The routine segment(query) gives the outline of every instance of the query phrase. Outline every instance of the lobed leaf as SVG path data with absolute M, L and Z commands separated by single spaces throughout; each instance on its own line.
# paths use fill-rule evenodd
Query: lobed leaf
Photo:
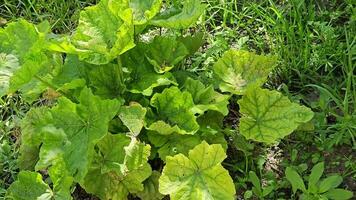
M 161 93 L 156 93 L 151 99 L 151 105 L 156 108 L 158 115 L 159 120 L 149 125 L 148 129 L 151 130 L 156 131 L 160 134 L 164 135 L 168 135 L 173 133 L 186 134 L 193 134 L 198 131 L 199 127 L 194 115 L 190 110 L 194 105 L 192 97 L 189 92 L 182 92 L 176 87 L 171 87 L 166 89 Z
M 249 87 L 244 96 L 238 102 L 242 116 L 240 120 L 239 130 L 247 139 L 251 139 L 259 142 L 263 142 L 269 144 L 273 143 L 282 138 L 288 135 L 298 128 L 300 125 L 309 121 L 313 118 L 313 113 L 309 108 L 290 102 L 290 100 L 277 91 L 270 91 L 266 89 L 262 89 L 256 85 Z
M 268 76 L 272 71 L 276 62 L 276 58 L 272 57 L 257 55 L 253 53 L 247 51 L 239 50 L 228 50 L 215 64 L 213 70 L 216 76 L 220 81 L 219 88 L 224 92 L 229 92 L 233 94 L 243 95 L 249 85 L 255 84 L 260 86 L 265 82 Z
M 226 170 L 221 166 L 221 162 L 226 158 L 223 148 L 219 145 L 208 145 L 204 140 L 203 142 L 190 151 L 188 158 L 182 154 L 179 154 L 173 157 L 167 156 L 166 165 L 163 170 L 162 175 L 159 180 L 159 191 L 163 194 L 169 194 L 172 200 L 181 199 L 181 200 L 188 199 L 202 200 L 209 199 L 223 200 L 234 199 L 235 187 L 231 178 L 227 170 Z
M 85 189 L 88 192 L 96 195 L 102 199 L 127 199 L 127 195 L 130 193 L 136 193 L 144 190 L 143 181 L 151 175 L 151 168 L 147 162 L 150 154 L 150 146 L 139 142 L 134 138 L 130 139 L 124 135 L 115 135 L 109 134 L 98 144 L 99 150 L 96 157 L 97 157 L 84 180 L 81 184 Z

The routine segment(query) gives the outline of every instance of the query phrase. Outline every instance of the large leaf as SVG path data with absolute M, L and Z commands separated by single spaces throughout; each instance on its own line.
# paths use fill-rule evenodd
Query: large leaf
M 309 121 L 313 118 L 313 113 L 309 108 L 290 102 L 290 100 L 277 91 L 271 91 L 266 89 L 262 89 L 255 85 L 256 86 L 249 87 L 242 99 L 238 101 L 242 116 L 239 127 L 241 134 L 245 136 L 247 139 L 251 139 L 259 142 L 263 142 L 268 144 L 273 143 L 293 132 L 300 125 Z
M 199 126 L 194 115 L 190 110 L 194 105 L 192 97 L 190 93 L 186 92 L 182 92 L 176 87 L 166 88 L 162 93 L 157 93 L 152 97 L 151 101 L 151 105 L 156 108 L 158 115 L 158 120 L 150 125 L 149 124 L 149 129 L 157 132 L 164 135 L 168 135 L 173 133 L 186 134 L 194 134 L 199 128 Z
M 106 64 L 117 57 L 135 46 L 134 41 L 134 26 L 132 22 L 132 10 L 125 6 L 119 7 L 119 10 L 113 10 L 109 8 L 109 3 L 112 1 L 106 0 L 102 0 L 99 4 L 86 8 L 80 14 L 79 24 L 70 44 L 67 40 L 56 42 L 51 45 L 51 49 L 72 54 L 78 54 L 80 59 L 93 64 Z
M 107 134 L 109 121 L 115 116 L 119 109 L 120 102 L 116 100 L 102 100 L 98 97 L 93 95 L 89 89 L 84 88 L 79 97 L 79 104 L 76 104 L 65 98 L 60 98 L 58 105 L 51 110 L 51 117 L 48 121 L 48 123 L 59 129 L 63 130 L 68 141 L 69 142 L 62 142 L 51 145 L 45 145 L 41 147 L 41 151 L 50 151 L 54 148 L 61 148 L 63 152 L 62 154 L 65 165 L 70 174 L 78 181 L 82 180 L 88 171 L 89 165 L 94 155 L 94 147 L 97 142 Z M 45 163 L 41 163 L 44 168 Z M 53 163 L 47 163 L 48 166 Z M 60 147 L 55 146 L 60 144 Z
M 147 161 L 150 154 L 150 146 L 139 142 L 134 138 L 130 139 L 124 135 L 115 135 L 109 134 L 98 144 L 99 148 L 96 161 L 93 164 L 89 172 L 81 184 L 85 189 L 88 192 L 96 195 L 102 199 L 127 199 L 127 195 L 130 193 L 136 193 L 144 189 L 142 182 L 149 177 L 151 173 L 151 169 Z
M 150 24 L 157 26 L 169 28 L 182 29 L 190 27 L 192 24 L 196 23 L 196 22 L 200 16 L 204 13 L 205 9 L 205 5 L 201 4 L 201 0 L 186 0 L 183 2 L 183 6 L 182 8 L 178 8 L 175 6 L 172 7 L 160 14 L 151 20 Z
M 174 37 L 164 37 L 158 36 L 154 38 L 154 39 L 151 43 L 146 46 L 146 52 L 145 54 L 150 63 L 154 66 L 155 71 L 158 73 L 163 73 L 169 71 L 177 64 L 181 61 L 190 53 L 184 44 Z
M 53 194 L 49 186 L 44 182 L 43 183 L 42 177 L 39 173 L 35 172 L 25 171 L 21 171 L 18 175 L 18 180 L 13 183 L 8 189 L 6 197 L 6 199 L 25 200 L 35 200 L 39 199 L 44 200 L 51 200 L 53 195 Z
M 272 70 L 277 60 L 273 57 L 264 56 L 255 54 L 247 51 L 230 50 L 225 52 L 221 59 L 218 60 L 213 69 L 215 74 L 220 80 L 220 86 L 221 91 L 225 92 L 229 92 L 233 94 L 244 94 L 247 87 L 252 84 L 262 85 L 266 80 L 269 74 Z
M 46 47 L 46 33 L 50 30 L 41 30 L 34 25 L 29 23 L 24 20 L 20 20 L 17 22 L 9 23 L 4 29 L 0 28 L 0 97 L 8 93 L 14 92 L 19 89 L 25 84 L 29 83 L 32 79 L 45 65 L 48 61 L 48 59 L 44 52 L 44 48 Z
M 187 199 L 202 200 L 208 199 L 215 200 L 234 200 L 235 188 L 233 181 L 229 175 L 228 171 L 222 167 L 221 163 L 226 157 L 224 150 L 220 145 L 209 145 L 205 142 L 203 142 L 189 152 L 189 156 L 187 157 L 182 154 L 179 154 L 173 157 L 167 157 L 166 161 L 166 165 L 163 170 L 162 175 L 159 180 L 159 191 L 163 194 L 169 194 L 172 200 L 176 200 L 178 199 L 183 200 Z
M 208 110 L 212 110 L 220 112 L 224 115 L 228 115 L 228 109 L 227 105 L 229 104 L 229 100 L 230 96 L 228 95 L 223 95 L 215 91 L 214 90 L 213 86 L 211 86 L 205 87 L 204 84 L 197 80 L 196 80 L 189 78 L 186 81 L 184 86 L 183 86 L 185 90 L 192 94 L 195 106 L 191 109 L 195 113 L 202 114 L 206 111 Z
M 172 74 L 168 72 L 163 74 L 158 74 L 154 71 L 153 67 L 147 60 L 143 55 L 145 54 L 145 49 L 143 44 L 139 44 L 137 47 L 124 54 L 123 54 L 122 58 L 123 66 L 128 68 L 130 72 L 130 80 L 127 81 L 128 88 L 130 92 L 134 93 L 138 93 L 142 94 L 146 96 L 151 96 L 153 92 L 154 88 L 161 86 L 172 85 L 170 84 L 177 85 Z

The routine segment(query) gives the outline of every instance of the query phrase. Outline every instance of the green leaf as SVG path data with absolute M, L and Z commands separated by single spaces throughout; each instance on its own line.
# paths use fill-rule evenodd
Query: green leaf
M 21 123 L 21 140 L 22 144 L 20 147 L 20 154 L 18 160 L 20 169 L 25 170 L 33 170 L 39 158 L 39 149 L 42 142 L 43 135 L 42 128 L 48 125 L 47 119 L 49 113 L 49 109 L 44 107 L 40 107 L 38 108 L 33 108 L 28 112 L 24 118 Z
M 193 134 L 198 131 L 199 127 L 194 115 L 190 110 L 194 105 L 192 97 L 190 93 L 186 92 L 182 92 L 176 87 L 171 87 L 166 89 L 161 93 L 156 93 L 151 99 L 151 104 L 157 111 L 159 120 L 149 125 L 148 129 L 152 130 L 164 135 L 168 135 L 173 133 L 186 134 Z
M 94 94 L 95 94 L 101 97 L 106 98 L 112 99 L 120 97 L 125 91 L 126 89 L 124 83 L 123 73 L 121 67 L 117 64 L 109 63 L 109 64 L 98 66 L 93 67 L 90 71 L 88 75 L 89 80 L 88 81 L 90 86 L 93 90 Z
M 312 168 L 311 173 L 309 177 L 308 183 L 308 187 L 309 189 L 316 186 L 322 175 L 324 171 L 324 162 L 321 162 L 317 164 Z
M 61 161 L 57 161 L 56 165 L 53 166 L 49 168 L 48 172 L 53 184 L 54 199 L 57 200 L 67 200 L 72 199 L 71 192 L 71 187 L 73 184 L 74 179 L 73 178 L 66 169 L 65 164 L 63 160 L 59 160 Z
M 268 76 L 272 72 L 273 68 L 276 63 L 276 59 L 273 57 L 257 55 L 253 53 L 246 51 L 230 50 L 225 52 L 221 59 L 216 62 L 213 69 L 215 74 L 220 81 L 219 88 L 220 86 L 221 91 L 240 95 L 244 94 L 247 87 L 252 84 L 261 85 L 265 82 Z
M 195 23 L 204 12 L 206 7 L 203 3 L 202 5 L 200 0 L 186 0 L 183 2 L 183 6 L 182 8 L 172 7 L 169 9 L 158 15 L 150 21 L 150 24 L 157 26 L 168 28 L 183 29 L 190 27 L 191 25 Z
M 353 192 L 347 190 L 341 189 L 332 189 L 330 190 L 324 195 L 328 198 L 332 200 L 344 200 L 351 199 L 353 196 Z
M 149 200 L 160 200 L 164 198 L 164 195 L 163 195 L 158 191 L 159 183 L 160 172 L 156 171 L 153 171 L 151 176 L 143 182 L 144 186 L 144 190 L 140 192 L 136 193 L 136 194 L 140 199 Z
M 130 193 L 136 193 L 144 190 L 143 181 L 151 175 L 151 168 L 147 162 L 150 154 L 150 145 L 145 145 L 139 142 L 134 138 L 130 139 L 123 134 L 115 135 L 109 134 L 98 144 L 99 150 L 96 157 L 97 157 L 84 180 L 81 184 L 85 189 L 88 192 L 96 195 L 102 199 L 127 199 L 127 195 Z
M 189 52 L 184 44 L 174 37 L 160 36 L 156 36 L 152 42 L 146 45 L 146 51 L 145 55 L 149 62 L 153 65 L 156 72 L 159 73 L 163 73 L 169 71 L 177 64 L 185 58 L 189 53 Z
M 11 54 L 0 53 L 0 96 L 6 95 L 8 91 L 10 86 L 10 80 L 14 72 L 18 69 L 19 69 L 20 65 L 16 56 Z
M 20 20 L 9 24 L 4 28 L 0 28 L 0 96 L 19 90 L 24 85 L 30 82 L 33 78 L 47 63 L 48 59 L 44 52 L 44 50 L 47 44 L 46 39 L 46 33 L 50 30 L 43 30 L 46 32 L 42 32 L 34 25 L 29 23 L 24 20 Z
M 157 134 L 150 132 L 152 133 L 148 133 L 148 138 L 151 143 L 156 147 L 159 148 L 158 151 L 159 157 L 164 161 L 165 161 L 167 156 L 172 156 L 176 155 L 180 153 L 186 155 L 188 155 L 189 150 L 193 149 L 196 145 L 200 144 L 202 140 L 199 136 L 195 135 L 182 135 L 178 134 L 164 135 Z
M 133 11 L 134 26 L 135 25 L 142 25 L 146 23 L 158 14 L 161 8 L 162 2 L 162 0 L 129 0 L 129 6 Z
M 69 141 L 60 143 L 63 153 L 63 159 L 70 174 L 74 177 L 76 181 L 81 181 L 87 173 L 89 166 L 94 155 L 94 147 L 97 142 L 107 134 L 109 121 L 115 116 L 119 109 L 120 102 L 116 100 L 103 100 L 91 93 L 90 89 L 84 88 L 79 97 L 79 104 L 76 104 L 65 98 L 60 98 L 58 101 L 58 105 L 50 110 L 52 118 L 48 119 L 48 123 L 59 129 L 62 129 Z M 49 152 L 53 148 L 59 148 L 49 145 L 48 146 Z M 43 146 L 40 151 L 47 150 L 46 146 Z M 46 163 L 42 163 L 43 167 Z M 47 163 L 49 166 L 51 163 Z
M 178 40 L 183 43 L 189 52 L 190 55 L 192 55 L 199 50 L 199 49 L 204 43 L 205 42 L 204 37 L 204 33 L 200 32 L 194 35 L 190 36 L 179 37 Z
M 6 197 L 6 199 L 25 200 L 35 200 L 39 199 L 44 200 L 51 200 L 53 195 L 51 190 L 47 184 L 42 180 L 42 176 L 38 173 L 37 172 L 21 171 L 18 175 L 18 180 L 11 184 L 11 185 L 8 189 Z
M 197 80 L 192 79 L 188 78 L 185 83 L 183 87 L 186 91 L 187 91 L 192 95 L 195 106 L 191 109 L 195 113 L 202 114 L 206 111 L 209 110 L 213 110 L 222 113 L 224 116 L 228 114 L 228 107 L 230 95 L 223 95 L 217 92 L 215 92 L 213 86 L 211 86 L 205 87 L 204 84 Z
M 122 55 L 123 66 L 128 68 L 130 72 L 130 80 L 128 80 L 126 84 L 130 92 L 134 93 L 138 93 L 142 94 L 146 96 L 151 96 L 153 92 L 153 89 L 160 86 L 164 86 L 174 84 L 172 85 L 177 85 L 172 74 L 170 73 L 158 74 L 154 71 L 153 67 L 147 60 L 144 55 L 145 51 L 144 45 L 139 44 L 132 50 Z
M 319 193 L 323 193 L 329 191 L 327 190 L 333 189 L 337 187 L 341 184 L 343 180 L 341 176 L 337 175 L 332 175 L 334 176 L 330 176 L 321 181 L 321 182 L 319 186 Z
M 58 42 L 54 41 L 50 49 L 71 54 L 77 54 L 81 60 L 94 64 L 106 64 L 135 46 L 134 41 L 134 27 L 132 21 L 132 10 L 127 7 L 120 7 L 120 10 L 113 10 L 109 8 L 109 3 L 112 1 L 106 0 L 102 0 L 97 5 L 85 8 L 80 14 L 79 24 L 71 41 L 71 43 L 65 40 Z M 120 16 L 116 14 L 120 12 Z
M 120 119 L 123 123 L 129 130 L 131 135 L 134 136 L 138 136 L 140 132 L 144 125 L 144 120 L 146 113 L 146 108 L 143 108 L 140 104 L 136 103 L 131 103 L 130 106 L 127 106 L 121 107 L 119 114 L 119 117 Z
M 255 85 L 248 89 L 242 99 L 238 101 L 240 107 L 240 111 L 243 117 L 240 120 L 240 124 L 239 128 L 242 135 L 244 135 L 247 139 L 251 139 L 260 142 L 271 144 L 293 132 L 298 126 L 309 121 L 313 118 L 313 113 L 309 108 L 290 102 L 290 100 L 277 91 L 271 91 L 266 89 L 262 89 Z
M 262 194 L 261 182 L 260 181 L 258 177 L 255 172 L 251 171 L 249 173 L 249 180 L 252 182 L 253 186 L 258 190 L 256 191 L 260 197 Z
M 167 156 L 166 165 L 163 170 L 162 175 L 159 180 L 159 191 L 163 194 L 169 194 L 171 199 L 174 200 L 180 199 L 181 200 L 187 199 L 202 200 L 208 199 L 225 200 L 234 199 L 235 187 L 231 178 L 227 170 L 222 167 L 221 163 L 226 157 L 225 153 L 221 145 L 209 145 L 203 141 L 203 142 L 190 151 L 188 158 L 182 154 L 179 154 L 173 157 Z
M 306 189 L 303 180 L 297 172 L 293 169 L 289 167 L 287 167 L 286 172 L 286 176 L 287 180 L 291 183 L 293 192 L 294 194 L 299 189 L 303 191 L 304 192 L 306 192 Z

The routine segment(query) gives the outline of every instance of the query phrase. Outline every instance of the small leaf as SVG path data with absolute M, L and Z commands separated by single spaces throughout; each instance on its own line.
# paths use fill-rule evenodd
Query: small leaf
M 154 68 L 147 60 L 144 55 L 145 53 L 145 48 L 140 42 L 135 48 L 122 55 L 122 60 L 123 66 L 128 68 L 130 74 L 130 78 L 126 83 L 128 90 L 132 93 L 139 93 L 146 96 L 151 96 L 155 88 L 161 86 L 173 85 L 177 85 L 176 81 L 171 73 L 167 72 L 163 74 L 157 74 L 154 69 Z
M 295 194 L 298 189 L 299 189 L 304 192 L 306 191 L 306 189 L 303 180 L 297 172 L 293 169 L 289 167 L 287 167 L 286 172 L 286 176 L 287 180 L 291 183 L 293 192 Z
M 326 192 L 331 189 L 333 189 L 337 187 L 341 184 L 343 179 L 342 178 L 342 177 L 338 175 L 334 175 L 329 177 L 328 177 L 321 181 L 319 188 L 319 192 L 322 193 Z
M 190 93 L 186 92 L 182 92 L 176 87 L 166 88 L 162 93 L 156 93 L 151 99 L 151 105 L 156 108 L 158 115 L 159 120 L 149 125 L 148 129 L 151 130 L 156 131 L 161 134 L 166 135 L 174 133 L 185 134 L 193 134 L 199 130 L 199 126 L 194 115 L 190 110 L 194 105 L 192 97 Z
M 136 136 L 138 136 L 141 130 L 144 125 L 144 120 L 146 113 L 146 108 L 143 108 L 140 104 L 136 103 L 131 103 L 130 106 L 127 106 L 121 107 L 119 114 L 119 117 L 120 119 L 123 123 L 130 131 L 131 135 Z
M 254 171 L 250 171 L 249 174 L 249 179 L 257 190 L 259 196 L 262 195 L 261 183 L 259 179 Z
M 322 162 L 317 164 L 312 168 L 311 173 L 309 177 L 308 188 L 310 189 L 312 186 L 316 186 L 324 171 L 324 163 Z
M 247 87 L 253 84 L 260 86 L 266 81 L 269 74 L 273 69 L 276 62 L 276 59 L 273 57 L 257 55 L 253 53 L 245 51 L 230 50 L 225 52 L 221 59 L 219 59 L 213 67 L 214 73 L 220 81 L 220 89 L 224 92 L 229 92 L 233 94 L 243 95 Z
M 166 165 L 163 170 L 162 175 L 159 180 L 159 191 L 163 194 L 169 194 L 172 200 L 189 200 L 187 199 L 202 200 L 209 199 L 234 200 L 235 187 L 231 178 L 227 170 L 222 167 L 221 163 L 226 157 L 225 153 L 221 145 L 208 145 L 204 140 L 203 142 L 190 151 L 188 157 L 184 156 L 183 154 L 179 154 L 173 157 L 167 156 Z
M 228 114 L 229 95 L 223 95 L 215 91 L 214 90 L 213 86 L 211 86 L 205 87 L 204 84 L 197 80 L 192 79 L 188 78 L 183 86 L 184 90 L 188 91 L 192 95 L 194 102 L 195 106 L 191 109 L 195 113 L 202 114 L 206 111 L 209 110 L 213 110 L 222 113 L 224 116 Z
M 189 53 L 185 45 L 174 37 L 164 37 L 158 36 L 154 38 L 154 39 L 151 43 L 147 45 L 145 54 L 149 62 L 153 65 L 156 72 L 159 73 L 163 73 L 169 71 L 177 64 L 185 58 Z
M 323 194 L 328 198 L 332 200 L 347 200 L 352 198 L 353 196 L 353 192 L 347 190 L 341 189 L 333 189 L 329 190 L 327 193 Z
M 307 122 L 312 119 L 313 113 L 309 108 L 290 102 L 290 100 L 277 91 L 271 91 L 266 89 L 262 89 L 254 84 L 253 86 L 249 87 L 242 99 L 238 101 L 242 117 L 240 120 L 240 131 L 247 139 L 251 139 L 260 142 L 271 144 L 293 132 L 300 124 Z

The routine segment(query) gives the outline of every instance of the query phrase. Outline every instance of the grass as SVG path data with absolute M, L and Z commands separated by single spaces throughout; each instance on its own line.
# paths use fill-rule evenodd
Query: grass
M 79 11 L 84 7 L 96 4 L 98 0 L 39 0 L 1 0 L 4 2 L 0 4 L 0 18 L 3 18 L 9 21 L 15 20 L 21 17 L 36 23 L 46 20 L 48 20 L 52 26 L 53 32 L 58 33 L 70 32 L 76 27 L 79 16 Z
M 277 172 L 264 174 L 266 166 L 280 165 L 279 167 L 294 165 L 301 168 L 309 168 L 318 161 L 324 160 L 330 164 L 330 172 L 337 172 L 341 168 L 345 168 L 345 178 L 356 178 L 355 156 L 351 149 L 356 149 L 356 78 L 355 74 L 356 46 L 356 2 L 352 0 L 320 0 L 316 1 L 298 0 L 263 0 L 259 1 L 241 0 L 203 0 L 208 6 L 200 28 L 207 37 L 208 48 L 195 61 L 196 65 L 192 65 L 195 71 L 206 71 L 223 52 L 231 47 L 241 49 L 245 49 L 265 54 L 272 54 L 278 56 L 278 67 L 266 86 L 279 89 L 287 95 L 294 101 L 306 104 L 315 111 L 314 126 L 309 132 L 301 131 L 282 142 L 280 146 L 272 147 L 259 146 L 235 135 L 232 139 L 232 143 L 239 147 L 233 152 L 242 156 L 232 156 L 234 159 L 225 163 L 229 170 L 235 172 L 237 182 L 243 193 L 249 186 L 247 175 L 250 170 L 256 170 L 264 180 L 269 180 L 268 184 L 275 184 L 278 191 L 274 197 L 281 196 L 288 198 L 288 184 L 282 179 L 283 173 Z M 71 32 L 76 25 L 80 8 L 96 3 L 99 0 L 74 0 L 70 1 L 62 0 L 4 0 L 0 7 L 0 26 L 2 17 L 8 21 L 12 21 L 20 17 L 36 22 L 47 20 L 52 24 L 54 32 L 58 33 Z M 1 118 L 0 154 L 2 171 L 1 176 L 1 187 L 6 188 L 14 179 L 17 173 L 16 160 L 18 145 L 13 138 L 18 136 L 18 129 L 17 118 L 22 117 L 28 109 L 28 105 L 22 103 L 21 97 L 15 95 L 1 100 L 0 114 Z M 339 157 L 340 164 L 333 165 L 333 157 Z M 353 186 L 344 182 L 347 187 Z M 341 146 L 343 150 L 336 148 Z

